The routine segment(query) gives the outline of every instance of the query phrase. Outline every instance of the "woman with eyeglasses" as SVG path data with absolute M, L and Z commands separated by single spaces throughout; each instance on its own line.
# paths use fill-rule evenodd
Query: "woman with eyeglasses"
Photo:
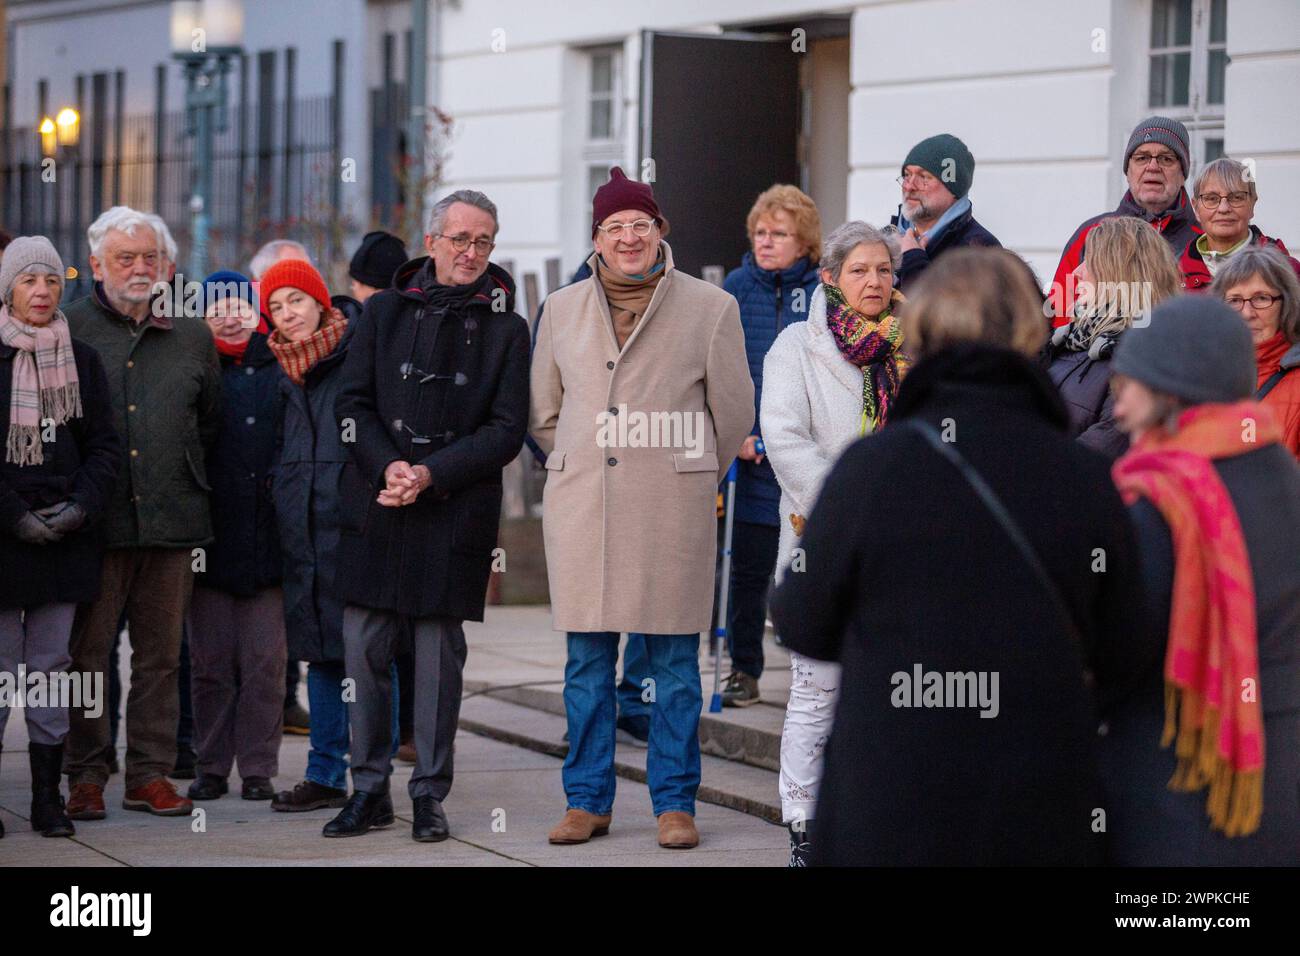
M 1274 411 L 1282 431 L 1282 444 L 1300 459 L 1300 282 L 1292 268 L 1293 263 L 1276 248 L 1260 246 L 1244 249 L 1220 268 L 1210 289 L 1240 315 L 1249 328 L 1255 350 L 1257 373 L 1255 399 Z
M 722 691 L 723 706 L 744 707 L 759 702 L 758 680 L 764 669 L 763 643 L 769 586 L 776 564 L 781 521 L 779 505 L 781 493 L 775 472 L 764 454 L 758 412 L 761 402 L 764 359 L 782 330 L 807 318 L 811 298 L 819 283 L 818 266 L 821 250 L 821 227 L 818 211 L 811 198 L 792 185 L 776 184 L 759 195 L 749 213 L 746 225 L 751 246 L 739 267 L 728 274 L 722 287 L 738 300 L 749 370 L 755 385 L 755 415 L 752 429 L 738 453 L 728 634 L 732 671 Z
M 1184 249 L 1179 264 L 1187 291 L 1203 291 L 1210 285 L 1218 271 L 1235 253 L 1252 246 L 1272 246 L 1287 256 L 1287 249 L 1281 240 L 1268 237 L 1252 222 L 1258 197 L 1255 178 L 1250 169 L 1238 161 L 1225 157 L 1205 165 L 1194 181 L 1193 207 L 1203 233 L 1191 239 Z M 1300 274 L 1300 262 L 1291 258 L 1292 267 Z

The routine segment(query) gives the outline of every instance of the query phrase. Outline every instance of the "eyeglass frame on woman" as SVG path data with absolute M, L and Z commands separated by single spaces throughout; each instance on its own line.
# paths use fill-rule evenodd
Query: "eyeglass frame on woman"
M 609 238 L 617 241 L 622 238 L 624 229 L 630 229 L 633 235 L 642 238 L 649 236 L 656 223 L 654 219 L 642 218 L 627 223 L 615 222 L 608 225 L 597 225 L 597 229 L 606 234 Z M 637 227 L 645 223 L 645 232 L 638 232 Z
M 1202 194 L 1195 197 L 1196 202 L 1209 209 L 1217 209 L 1226 197 L 1231 208 L 1241 208 L 1251 199 L 1249 190 L 1236 190 L 1222 194 L 1216 193 Z
M 482 256 L 488 255 L 495 247 L 495 241 L 486 239 L 472 239 L 466 234 L 451 235 L 439 233 L 435 234 L 435 238 L 447 238 L 451 243 L 454 250 L 458 253 L 464 253 L 472 245 L 477 253 Z
M 1252 308 L 1258 311 L 1269 308 L 1275 303 L 1284 300 L 1284 295 L 1271 295 L 1264 293 L 1258 293 L 1249 297 L 1229 297 L 1224 299 L 1225 304 L 1239 313 L 1247 302 Z M 1268 299 L 1266 303 L 1262 305 L 1256 303 L 1256 299 Z

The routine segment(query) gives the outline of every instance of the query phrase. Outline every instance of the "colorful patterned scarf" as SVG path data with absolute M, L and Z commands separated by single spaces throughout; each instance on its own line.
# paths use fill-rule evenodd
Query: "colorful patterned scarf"
M 38 465 L 44 462 L 41 429 L 43 422 L 51 422 L 56 426 L 83 415 L 78 377 L 69 326 L 62 312 L 58 310 L 46 326 L 27 325 L 11 316 L 7 306 L 0 306 L 0 342 L 17 350 L 13 360 L 9 425 L 6 444 L 6 460 L 22 466 Z
M 347 319 L 337 307 L 332 307 L 324 317 L 322 325 L 308 338 L 298 342 L 287 342 L 277 328 L 269 337 L 267 344 L 288 377 L 297 385 L 302 385 L 311 368 L 334 351 L 347 329 Z
M 864 433 L 877 430 L 886 423 L 890 407 L 897 393 L 900 379 L 910 364 L 909 360 L 899 351 L 903 337 L 901 324 L 890 310 L 903 299 L 896 289 L 891 296 L 890 305 L 876 320 L 870 320 L 848 304 L 841 289 L 829 284 L 823 284 L 827 305 L 827 324 L 843 357 L 863 371 L 863 406 L 860 430 Z
M 1127 504 L 1146 496 L 1170 527 L 1176 557 L 1165 668 L 1165 723 L 1160 746 L 1167 747 L 1176 738 L 1177 767 L 1169 783 L 1170 790 L 1195 792 L 1209 786 L 1207 812 L 1214 826 L 1230 837 L 1249 835 L 1258 828 L 1262 811 L 1264 742 L 1260 705 L 1255 590 L 1249 557 L 1237 512 L 1211 461 L 1252 451 L 1279 440 L 1280 430 L 1270 409 L 1251 400 L 1232 404 L 1203 404 L 1181 413 L 1175 435 L 1157 429 L 1147 433 L 1113 466 L 1112 475 Z

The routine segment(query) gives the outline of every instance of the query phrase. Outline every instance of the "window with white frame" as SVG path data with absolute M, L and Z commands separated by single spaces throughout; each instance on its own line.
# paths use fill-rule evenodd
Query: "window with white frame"
M 1229 60 L 1226 51 L 1227 0 L 1151 0 L 1152 8 L 1150 43 L 1148 105 L 1152 110 L 1185 123 L 1189 132 L 1193 165 L 1198 166 L 1223 155 L 1224 108 L 1226 67 Z

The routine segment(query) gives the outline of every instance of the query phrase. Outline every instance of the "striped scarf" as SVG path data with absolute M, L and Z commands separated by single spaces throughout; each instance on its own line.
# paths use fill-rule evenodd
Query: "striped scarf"
M 1127 504 L 1146 496 L 1169 525 L 1176 559 L 1165 664 L 1165 723 L 1160 746 L 1175 742 L 1176 768 L 1168 787 L 1175 791 L 1196 792 L 1208 787 L 1207 811 L 1213 826 L 1230 838 L 1256 832 L 1263 812 L 1264 736 L 1259 700 L 1259 674 L 1255 589 L 1249 555 L 1236 509 L 1211 460 L 1244 454 L 1279 440 L 1280 428 L 1268 407 L 1248 401 L 1234 404 L 1201 404 L 1182 413 L 1174 436 L 1153 429 L 1111 468 L 1114 479 Z M 1248 439 L 1243 431 L 1246 421 L 1255 425 Z
M 7 306 L 0 306 L 0 342 L 17 350 L 13 362 L 9 425 L 6 443 L 6 461 L 22 466 L 38 465 L 44 462 L 41 428 L 43 423 L 58 426 L 83 415 L 78 377 L 69 326 L 62 312 L 57 310 L 48 325 L 38 327 L 21 322 L 10 315 Z
M 827 304 L 827 324 L 843 357 L 863 372 L 863 402 L 860 432 L 876 431 L 887 422 L 890 407 L 898 391 L 900 378 L 911 363 L 899 350 L 904 336 L 901 325 L 889 307 L 873 321 L 848 305 L 841 288 L 825 283 L 824 287 Z M 903 299 L 895 289 L 890 300 L 891 308 Z
M 325 320 L 311 336 L 298 342 L 289 342 L 283 339 L 278 328 L 268 337 L 267 344 L 288 377 L 297 385 L 302 385 L 311 368 L 334 351 L 347 329 L 347 319 L 336 306 L 323 316 Z

